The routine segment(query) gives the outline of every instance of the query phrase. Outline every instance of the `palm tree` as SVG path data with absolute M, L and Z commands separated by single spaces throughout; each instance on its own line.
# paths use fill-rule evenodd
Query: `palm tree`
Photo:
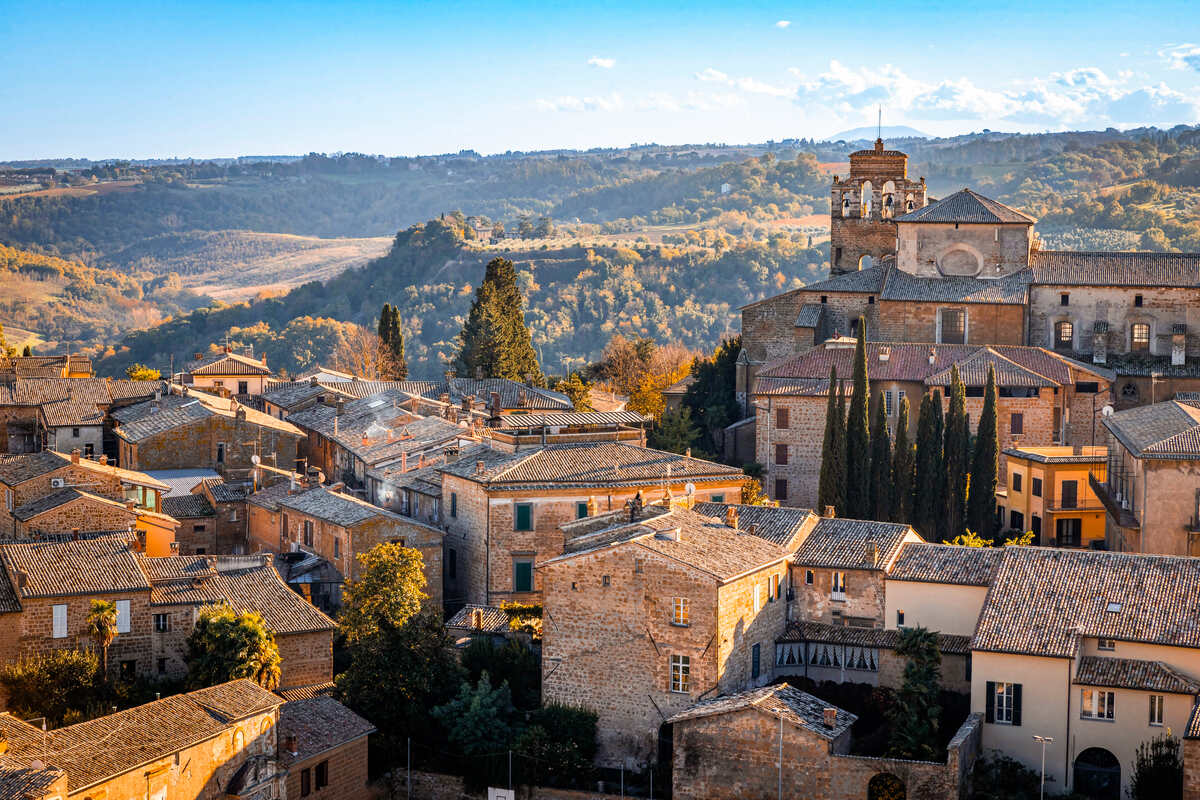
M 116 604 L 111 601 L 92 599 L 87 620 L 87 627 L 89 635 L 100 648 L 102 653 L 102 662 L 104 678 L 108 678 L 108 657 L 109 647 L 118 634 L 118 614 Z

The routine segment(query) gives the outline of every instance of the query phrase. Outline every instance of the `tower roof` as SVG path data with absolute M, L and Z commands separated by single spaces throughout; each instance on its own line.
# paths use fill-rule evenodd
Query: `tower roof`
M 896 218 L 897 223 L 945 223 L 998 224 L 1011 223 L 1032 225 L 1036 220 L 999 202 L 964 188 L 948 197 Z

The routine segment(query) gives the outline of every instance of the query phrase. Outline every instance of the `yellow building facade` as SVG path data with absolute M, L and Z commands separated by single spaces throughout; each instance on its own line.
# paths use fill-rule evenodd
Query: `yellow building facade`
M 1001 517 L 1001 528 L 1034 533 L 1034 545 L 1080 548 L 1102 547 L 1105 539 L 1105 508 L 1089 486 L 1089 473 L 1101 482 L 1106 479 L 1107 447 L 1046 446 L 1005 449 L 1004 453 L 1007 463 L 1007 486 L 997 490 L 998 513 Z

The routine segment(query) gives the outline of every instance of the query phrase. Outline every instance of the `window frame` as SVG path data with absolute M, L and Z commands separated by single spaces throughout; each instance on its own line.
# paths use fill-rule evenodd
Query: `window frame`
M 1152 333 L 1150 324 L 1138 322 L 1130 324 L 1130 352 L 1134 352 L 1149 353 L 1151 349 Z M 1138 336 L 1144 331 L 1144 339 Z
M 751 650 L 751 680 L 757 680 L 761 674 L 761 643 L 753 643 Z
M 457 492 L 450 492 L 450 518 L 457 518 Z
M 1011 682 L 994 682 L 994 715 L 993 720 L 994 724 L 1008 725 L 1013 726 L 1016 715 L 1016 684 Z
M 533 559 L 528 557 L 513 558 L 513 589 L 514 593 L 534 592 Z M 522 584 L 520 579 L 522 576 L 520 571 L 524 568 L 528 568 L 528 589 L 519 588 Z
M 685 655 L 671 654 L 669 663 L 670 667 L 669 676 L 669 691 L 673 693 L 690 694 L 690 657 Z
M 1149 694 L 1149 714 L 1148 725 L 1155 727 L 1162 727 L 1164 724 L 1164 716 L 1165 696 L 1161 694 Z
M 1023 492 L 1023 473 L 1013 470 L 1010 476 L 1010 489 L 1014 492 Z
M 1073 349 L 1074 335 L 1074 323 L 1070 320 L 1059 320 L 1054 323 L 1053 332 L 1053 349 Z M 1067 333 L 1066 339 L 1063 336 L 1063 332 Z
M 312 520 L 305 519 L 302 526 L 303 544 L 308 547 L 313 547 L 315 540 L 315 527 Z
M 1108 722 L 1115 721 L 1115 694 L 1114 690 L 1090 687 L 1080 687 L 1080 719 L 1096 721 L 1104 721 Z
M 688 599 L 683 597 L 674 597 L 672 603 L 672 620 L 671 624 L 676 627 L 690 627 L 690 604 Z
M 1023 424 L 1024 417 L 1023 412 L 1012 412 L 1010 415 L 1010 422 L 1009 431 L 1010 435 L 1024 435 Z
M 778 430 L 785 430 L 790 429 L 790 410 L 787 408 L 777 408 L 776 411 L 775 428 Z
M 328 764 L 328 760 L 323 760 L 316 765 L 314 769 L 314 786 L 317 791 L 329 785 Z
M 846 580 L 844 571 L 831 571 L 831 582 L 830 595 L 832 600 L 839 601 L 844 601 L 846 598 Z
M 1031 476 L 1031 496 L 1042 497 L 1043 485 L 1043 481 L 1041 477 L 1035 477 Z
M 786 443 L 775 443 L 775 466 L 785 466 L 789 464 L 789 445 Z
M 585 501 L 576 501 L 576 519 L 585 519 L 588 515 L 588 503 Z
M 936 329 L 936 338 L 938 344 L 968 344 L 968 316 L 966 308 L 950 307 L 940 307 L 938 311 Z M 949 340 L 946 335 L 949 329 L 946 323 L 948 317 L 953 317 L 955 322 L 961 322 L 961 325 L 955 324 L 952 330 L 961 334 L 955 341 Z
M 119 599 L 115 601 L 116 611 L 116 629 L 118 634 L 131 632 L 131 601 L 127 599 Z
M 514 532 L 529 532 L 534 530 L 533 505 L 531 502 L 514 502 L 513 519 L 513 528 Z M 522 526 L 522 512 L 526 517 L 525 527 Z
M 69 612 L 67 604 L 54 604 L 52 607 L 52 638 L 68 638 L 68 623 Z
M 165 633 L 170 631 L 170 625 L 169 614 L 165 613 L 156 613 L 153 617 L 154 631 L 157 633 Z
M 775 478 L 775 500 L 788 500 L 788 480 L 785 478 Z

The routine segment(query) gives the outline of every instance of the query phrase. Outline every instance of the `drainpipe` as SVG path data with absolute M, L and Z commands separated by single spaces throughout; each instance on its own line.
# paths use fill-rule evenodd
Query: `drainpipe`
M 484 488 L 486 508 L 485 522 L 485 606 L 490 606 L 490 568 L 492 555 L 490 545 L 491 513 L 491 497 Z

